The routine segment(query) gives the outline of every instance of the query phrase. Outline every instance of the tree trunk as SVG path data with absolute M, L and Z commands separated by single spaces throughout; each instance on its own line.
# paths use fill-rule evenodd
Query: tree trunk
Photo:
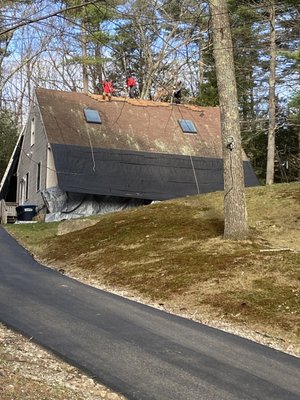
M 209 0 L 212 19 L 214 54 L 217 76 L 218 88 L 220 103 L 222 136 L 223 148 L 224 170 L 224 237 L 228 239 L 241 240 L 247 238 L 249 234 L 246 208 L 243 164 L 237 95 L 231 33 L 226 0 Z
M 82 60 L 83 88 L 83 93 L 88 93 L 88 71 L 86 63 L 87 55 L 87 48 L 86 29 L 86 23 L 85 16 L 83 16 L 81 26 L 82 24 Z
M 151 73 L 147 74 L 143 82 L 142 91 L 141 89 L 140 98 L 143 99 L 149 99 L 150 97 L 150 92 L 152 81 L 152 73 L 150 74 Z
M 95 52 L 96 64 L 93 69 L 93 85 L 94 93 L 99 94 L 98 91 L 98 87 L 100 86 L 101 88 L 101 84 L 103 80 L 103 68 L 102 61 L 100 61 L 102 57 L 102 49 L 100 44 L 98 43 L 97 43 L 95 48 Z
M 270 64 L 269 87 L 269 117 L 268 140 L 267 159 L 267 163 L 266 184 L 269 185 L 274 183 L 274 172 L 275 150 L 275 141 L 276 119 L 276 96 L 275 92 L 276 78 L 276 41 L 275 20 L 276 16 L 275 11 L 275 4 L 274 0 L 272 1 L 270 8 Z
M 300 183 L 300 130 L 298 133 L 298 151 L 299 149 L 298 156 L 298 164 L 297 162 L 298 168 L 298 180 Z M 299 127 L 298 128 L 299 130 Z
M 198 50 L 199 55 L 198 70 L 199 70 L 198 77 L 198 88 L 202 86 L 204 82 L 204 69 L 203 54 L 202 47 L 203 49 L 203 38 L 199 27 Z

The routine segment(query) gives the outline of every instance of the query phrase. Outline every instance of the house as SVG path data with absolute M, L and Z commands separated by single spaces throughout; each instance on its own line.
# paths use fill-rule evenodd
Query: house
M 88 198 L 94 202 L 110 204 L 116 203 L 121 204 L 133 202 L 148 203 L 155 200 L 162 200 L 208 192 L 223 190 L 223 169 L 220 118 L 219 108 L 182 105 L 116 97 L 109 101 L 102 100 L 103 96 L 73 92 L 68 92 L 38 88 L 31 107 L 27 125 L 24 130 L 10 162 L 10 169 L 0 187 L 0 198 L 8 196 L 10 201 L 16 201 L 20 204 L 36 204 L 40 210 L 44 207 L 53 212 L 72 208 L 69 200 L 73 200 L 74 207 Z M 245 186 L 253 186 L 259 184 L 248 159 L 244 155 Z M 53 208 L 50 198 L 58 200 Z

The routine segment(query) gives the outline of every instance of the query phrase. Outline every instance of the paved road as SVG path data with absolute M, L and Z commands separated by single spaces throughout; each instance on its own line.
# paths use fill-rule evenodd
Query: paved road
M 82 284 L 40 265 L 0 227 L 0 320 L 9 326 L 33 338 L 36 342 L 53 351 L 71 364 L 78 366 L 109 387 L 126 395 L 129 399 L 212 400 L 300 400 L 300 359 L 296 358 L 249 341 L 161 311 L 122 298 Z

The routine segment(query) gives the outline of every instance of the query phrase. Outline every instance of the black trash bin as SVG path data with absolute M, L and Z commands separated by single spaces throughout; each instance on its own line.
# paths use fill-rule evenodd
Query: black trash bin
M 32 221 L 32 220 L 37 213 L 36 210 L 37 205 L 23 205 L 16 207 L 17 217 L 17 219 L 20 221 Z

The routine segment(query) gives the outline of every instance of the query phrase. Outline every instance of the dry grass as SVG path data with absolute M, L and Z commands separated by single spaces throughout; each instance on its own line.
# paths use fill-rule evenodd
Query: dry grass
M 1 400 L 126 400 L 123 396 L 113 393 L 108 389 L 96 382 L 82 373 L 76 368 L 67 364 L 60 360 L 52 354 L 35 345 L 32 341 L 6 328 L 0 324 L 0 396 Z
M 56 235 L 58 224 L 13 225 L 8 227 L 9 231 L 18 238 L 40 259 L 57 268 L 63 268 L 66 272 L 83 278 L 87 276 L 102 285 L 138 295 L 144 300 L 164 304 L 165 308 L 179 313 L 183 313 L 208 323 L 216 320 L 279 339 L 282 348 L 300 354 L 300 184 L 290 184 L 247 189 L 247 204 L 252 237 L 247 241 L 235 242 L 223 240 L 222 192 L 164 202 L 137 209 L 97 217 L 98 222 L 90 227 L 60 236 Z

